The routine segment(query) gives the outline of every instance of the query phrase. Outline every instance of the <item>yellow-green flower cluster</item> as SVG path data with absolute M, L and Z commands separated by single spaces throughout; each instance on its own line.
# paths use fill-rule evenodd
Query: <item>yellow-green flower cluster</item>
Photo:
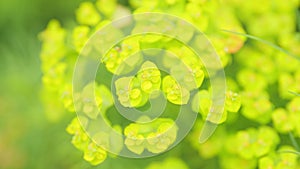
M 78 113 L 78 118 L 74 118 L 67 128 L 67 132 L 73 136 L 72 143 L 75 147 L 84 152 L 84 159 L 93 165 L 97 165 L 101 163 L 105 160 L 107 156 L 107 152 L 103 148 L 106 146 L 100 147 L 99 145 L 96 138 L 92 140 L 86 131 L 90 119 L 97 119 L 101 112 L 103 116 L 107 108 L 109 108 L 112 104 L 112 97 L 110 92 L 104 85 L 99 85 L 95 82 L 91 82 L 86 85 L 81 92 L 75 93 L 74 98 L 76 109 Z M 102 139 L 106 139 L 103 136 Z M 111 144 L 110 142 L 106 144 Z
M 281 146 L 279 149 L 279 153 L 273 153 L 267 156 L 263 157 L 259 160 L 259 169 L 292 169 L 299 168 L 299 164 L 298 166 L 297 163 L 298 159 L 296 155 L 292 153 L 289 153 L 289 151 L 295 151 L 294 148 L 293 148 L 289 146 Z
M 148 98 L 146 93 L 144 93 L 141 89 L 141 85 L 139 79 L 136 78 L 136 77 L 130 76 L 132 77 L 124 77 L 120 78 L 115 81 L 116 91 L 116 93 L 118 97 L 118 101 L 125 107 L 138 107 L 143 106 L 146 102 Z
M 272 117 L 272 121 L 274 126 L 278 132 L 283 133 L 293 132 L 296 136 L 300 137 L 300 126 L 299 122 L 300 118 L 300 97 L 297 97 L 293 99 L 287 104 L 286 109 L 280 108 L 277 109 L 273 112 Z
M 46 29 L 41 33 L 40 33 L 39 37 L 42 42 L 42 47 L 40 55 L 41 59 L 41 64 L 43 76 L 42 79 L 43 85 L 42 94 L 42 98 L 44 102 L 46 109 L 46 114 L 49 119 L 53 121 L 56 121 L 60 119 L 64 113 L 63 106 L 60 102 L 62 95 L 70 91 L 64 91 L 60 89 L 68 85 L 66 84 L 67 80 L 66 73 L 67 75 L 67 71 L 68 64 L 62 61 L 66 57 L 67 53 L 66 44 L 66 38 L 67 34 L 66 30 L 61 27 L 60 23 L 56 20 L 51 20 L 48 24 Z
M 245 159 L 251 159 L 259 157 L 261 157 L 266 154 L 275 149 L 280 140 L 278 135 L 275 130 L 269 127 L 263 126 L 258 129 L 248 128 L 247 130 L 239 131 L 236 135 L 235 142 L 236 150 L 235 154 L 236 153 L 240 156 Z
M 97 25 L 100 21 L 101 19 L 101 17 L 96 8 L 94 4 L 90 2 L 82 2 L 76 12 L 76 19 L 78 23 L 84 25 L 93 26 Z
M 281 97 L 288 99 L 292 99 L 293 97 L 289 91 L 287 93 L 286 89 L 288 88 L 291 91 L 295 92 L 300 93 L 300 86 L 298 85 L 300 80 L 300 71 L 297 67 L 294 71 L 290 72 L 285 72 L 281 73 L 279 79 L 278 78 L 279 88 L 279 93 Z M 286 67 L 294 66 L 292 65 L 296 62 L 294 61 L 290 62 L 289 61 L 290 65 Z M 299 66 L 299 64 L 296 65 Z
M 101 163 L 106 159 L 107 155 L 106 151 L 99 146 L 94 143 L 89 137 L 83 129 L 82 126 L 84 126 L 87 124 L 79 124 L 82 123 L 86 123 L 89 121 L 85 120 L 84 121 L 84 117 L 81 117 L 80 122 L 79 122 L 78 118 L 74 118 L 67 128 L 68 129 L 66 129 L 69 134 L 73 135 L 72 139 L 72 143 L 75 147 L 84 152 L 84 159 L 89 162 L 93 165 L 97 165 Z
M 298 164 L 297 162 L 298 156 L 292 152 L 296 152 L 295 148 L 285 147 L 285 146 L 278 149 L 277 148 L 280 142 L 279 136 L 275 129 L 267 126 L 262 126 L 258 128 L 249 128 L 245 130 L 237 130 L 236 133 L 230 133 L 230 131 L 227 131 L 224 125 L 220 126 L 215 134 L 208 141 L 203 144 L 198 144 L 193 140 L 199 136 L 198 132 L 199 133 L 203 124 L 198 122 L 197 122 L 194 130 L 189 137 L 189 139 L 193 147 L 198 150 L 199 154 L 202 158 L 209 159 L 215 158 L 217 155 L 220 160 L 220 165 L 222 168 L 229 169 L 238 165 L 240 165 L 244 168 L 249 169 L 254 169 L 258 167 L 261 169 L 276 168 L 287 168 L 296 169 Z
M 140 72 L 138 72 L 137 78 L 140 80 L 141 86 L 142 91 L 148 94 L 150 94 L 155 91 L 160 89 L 161 81 L 161 74 L 159 70 L 154 63 L 147 61 L 142 66 Z
M 101 62 L 103 62 L 108 70 L 113 73 L 116 74 L 122 74 L 126 73 L 126 72 L 134 69 L 136 64 L 137 64 L 141 62 L 141 56 L 138 52 L 139 52 L 139 48 L 138 37 L 133 37 L 131 38 L 125 39 L 121 44 L 116 46 L 109 51 L 102 59 Z
M 210 91 L 206 90 L 200 90 L 194 97 L 192 103 L 192 107 L 193 111 L 198 112 L 201 114 L 203 119 L 207 119 L 208 114 L 210 113 L 213 108 L 212 105 L 212 100 L 211 96 Z M 220 119 L 216 119 L 212 116 L 210 120 L 209 118 L 210 121 L 215 123 L 218 124 L 225 122 L 227 120 L 228 112 L 233 113 L 237 113 L 239 110 L 241 106 L 242 100 L 240 95 L 232 91 L 227 91 L 226 93 L 225 104 L 225 108 L 222 114 L 222 118 Z
M 167 98 L 170 102 L 178 105 L 187 104 L 190 98 L 190 94 L 188 90 L 180 85 L 173 77 L 168 75 L 164 77 L 162 85 L 162 89 L 164 92 Z
M 154 63 L 148 61 L 143 64 L 140 69 L 137 75 L 138 76 L 122 77 L 120 78 L 115 81 L 116 92 L 119 100 L 121 104 L 125 107 L 140 107 L 144 105 L 148 100 L 150 94 L 155 91 L 160 89 L 161 83 L 161 76 L 160 72 Z
M 112 96 L 109 90 L 103 85 L 99 85 L 95 82 L 91 82 L 85 86 L 81 92 L 82 93 L 77 93 L 74 95 L 74 99 L 76 107 L 76 111 L 78 112 L 82 112 L 92 119 L 96 119 L 100 112 L 104 113 L 108 107 L 109 107 L 113 104 L 112 97 Z
M 281 146 L 291 141 L 285 137 L 287 133 L 295 136 L 297 140 L 300 136 L 300 97 L 290 92 L 300 93 L 300 77 L 299 62 L 300 50 L 299 25 L 297 21 L 296 11 L 300 4 L 298 0 L 292 0 L 288 2 L 283 0 L 247 1 L 229 0 L 219 1 L 197 0 L 129 0 L 130 8 L 119 5 L 116 0 L 97 0 L 95 4 L 91 2 L 83 2 L 75 12 L 78 25 L 69 31 L 63 29 L 57 20 L 50 20 L 46 30 L 39 35 L 42 42 L 41 60 L 43 88 L 42 95 L 49 119 L 57 120 L 65 113 L 63 108 L 74 113 L 73 96 L 77 105 L 76 110 L 82 111 L 84 116 L 80 116 L 80 126 L 78 119 L 74 119 L 66 130 L 73 136 L 72 144 L 84 153 L 84 159 L 94 165 L 101 164 L 107 155 L 107 151 L 96 145 L 101 145 L 106 148 L 115 147 L 115 152 L 119 152 L 123 147 L 119 146 L 121 141 L 133 153 L 140 154 L 144 152 L 159 153 L 166 151 L 175 141 L 178 135 L 178 130 L 174 121 L 169 118 L 159 118 L 149 123 L 129 123 L 125 128 L 117 127 L 118 132 L 126 134 L 125 142 L 117 137 L 111 136 L 107 133 L 98 133 L 93 136 L 94 144 L 82 128 L 88 123 L 88 119 L 95 119 L 99 116 L 99 112 L 104 113 L 113 105 L 112 97 L 110 91 L 103 86 L 93 82 L 86 85 L 83 89 L 72 96 L 71 76 L 76 58 L 92 34 L 115 18 L 133 13 L 150 12 L 161 12 L 175 15 L 187 20 L 207 35 L 219 56 L 225 69 L 228 89 L 226 93 L 225 108 L 222 119 L 208 119 L 217 124 L 222 123 L 214 136 L 203 145 L 198 144 L 198 138 L 202 123 L 194 129 L 187 142 L 182 143 L 189 148 L 190 144 L 200 154 L 194 158 L 212 158 L 219 161 L 220 169 L 232 169 L 238 167 L 245 169 L 296 169 L 300 168 L 299 159 L 295 154 L 280 153 L 276 151 L 295 151 L 294 148 Z M 180 42 L 168 37 L 150 34 L 127 38 L 112 48 L 99 60 L 109 72 L 118 77 L 114 83 L 118 99 L 123 107 L 138 108 L 145 106 L 151 94 L 157 90 L 162 90 L 170 104 L 168 111 L 173 111 L 177 105 L 182 105 L 192 101 L 192 109 L 206 119 L 212 104 L 207 72 L 200 58 L 190 49 Z M 181 41 L 186 42 L 198 43 L 193 30 L 189 30 L 185 23 L 178 22 L 176 30 L 163 30 L 166 34 L 181 35 Z M 221 31 L 222 29 L 243 33 L 251 34 L 270 41 L 275 44 L 279 45 L 290 52 L 281 52 L 273 50 L 271 46 L 251 40 L 237 34 Z M 150 164 L 146 169 L 159 168 L 176 168 L 184 169 L 188 168 L 181 160 L 172 158 L 160 163 Z M 103 38 L 109 41 L 122 34 L 117 30 L 111 30 L 112 33 Z M 161 55 L 161 64 L 146 61 L 146 57 L 153 57 Z M 138 24 L 133 28 L 132 33 L 149 29 Z M 140 68 L 136 75 L 122 76 L 136 69 L 137 64 Z M 169 52 L 155 52 L 145 50 L 151 48 L 165 49 Z M 161 65 L 171 72 L 166 75 L 158 70 Z M 185 149 L 180 149 L 181 158 L 192 151 Z M 192 168 L 200 168 L 190 161 L 185 162 Z M 198 90 L 195 96 L 190 94 L 194 89 Z M 99 44 L 97 48 L 101 49 L 103 44 Z M 90 94 L 95 93 L 95 97 Z M 112 144 L 109 140 L 114 140 Z M 290 53 L 291 57 L 286 55 Z
M 170 53 L 171 54 L 166 54 L 163 58 L 163 62 L 166 67 L 170 68 L 170 75 L 174 77 L 179 81 L 180 81 L 182 86 L 183 86 L 190 91 L 194 89 L 199 88 L 202 84 L 205 77 L 205 73 L 203 64 L 202 62 L 197 55 L 186 46 L 180 43 L 176 42 L 172 42 L 172 45 L 166 47 L 166 51 L 167 49 Z
M 160 153 L 165 151 L 175 142 L 177 135 L 177 127 L 175 123 L 172 119 L 164 118 L 158 118 L 151 122 L 147 123 L 132 123 L 125 128 L 124 133 L 126 137 L 125 142 L 125 144 L 129 150 L 137 154 L 141 154 L 146 150 L 153 153 Z

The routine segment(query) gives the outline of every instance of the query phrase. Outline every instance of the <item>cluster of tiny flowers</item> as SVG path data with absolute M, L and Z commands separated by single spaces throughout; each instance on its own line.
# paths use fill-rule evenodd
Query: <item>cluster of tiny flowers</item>
M 198 0 L 129 0 L 129 6 L 125 7 L 114 0 L 98 0 L 94 3 L 90 2 L 82 2 L 75 12 L 77 25 L 72 28 L 63 28 L 57 20 L 51 20 L 45 30 L 39 35 L 42 45 L 40 54 L 43 86 L 41 95 L 44 103 L 47 117 L 52 121 L 59 121 L 68 112 L 78 111 L 83 113 L 72 120 L 67 128 L 67 132 L 72 135 L 72 144 L 83 153 L 83 158 L 91 164 L 96 165 L 102 164 L 110 154 L 107 150 L 112 149 L 118 152 L 125 148 L 138 155 L 146 151 L 157 154 L 168 150 L 176 140 L 179 129 L 174 119 L 167 117 L 160 117 L 148 123 L 131 122 L 112 126 L 113 130 L 126 136 L 120 139 L 109 131 L 96 133 L 91 137 L 84 131 L 90 122 L 102 115 L 109 125 L 114 124 L 106 116 L 117 100 L 124 108 L 140 108 L 146 105 L 155 91 L 161 90 L 168 102 L 175 107 L 184 105 L 191 101 L 192 110 L 199 113 L 200 117 L 188 137 L 183 143 L 190 149 L 182 149 L 175 155 L 184 158 L 184 154 L 197 153 L 205 165 L 207 159 L 212 159 L 218 161 L 218 166 L 223 169 L 231 169 L 239 167 L 243 169 L 296 169 L 300 168 L 299 156 L 287 152 L 298 151 L 288 138 L 289 134 L 299 140 L 300 136 L 300 95 L 300 68 L 300 39 L 299 26 L 296 21 L 296 11 L 300 4 L 297 0 L 286 1 L 282 0 L 249 1 L 227 0 L 220 1 Z M 226 92 L 225 107 L 221 119 L 209 119 L 215 123 L 220 124 L 214 135 L 205 144 L 199 144 L 198 139 L 203 123 L 211 110 L 212 100 L 212 94 L 209 82 L 209 78 L 204 65 L 196 54 L 186 46 L 171 38 L 163 36 L 150 34 L 130 37 L 115 45 L 99 60 L 111 75 L 119 77 L 112 83 L 116 90 L 116 101 L 112 93 L 106 86 L 97 81 L 86 84 L 81 90 L 72 94 L 72 75 L 76 60 L 90 37 L 98 30 L 115 19 L 123 16 L 144 12 L 162 12 L 177 16 L 186 20 L 194 25 L 208 37 L 220 58 L 226 74 L 227 88 Z M 147 169 L 161 168 L 182 169 L 195 168 L 193 161 L 184 161 L 174 157 L 150 164 L 143 167 Z M 290 57 L 286 53 L 275 50 L 270 46 L 235 33 L 230 33 L 222 30 L 251 34 L 266 40 L 290 52 L 294 56 Z M 197 43 L 192 31 L 185 24 L 178 22 L 175 34 L 181 34 L 184 41 L 192 40 Z M 143 54 L 150 56 L 161 55 L 161 64 L 169 71 L 167 75 L 159 69 L 159 64 L 149 61 L 143 62 Z M 158 52 L 146 51 L 142 54 L 138 51 L 150 48 L 160 48 L 171 52 L 162 54 Z M 116 30 L 110 30 L 114 32 L 107 37 L 107 41 L 121 33 Z M 136 25 L 132 33 L 147 28 Z M 125 75 L 136 69 L 139 64 L 137 75 Z M 137 121 L 149 120 L 146 115 Z M 196 90 L 195 95 L 190 93 Z
M 177 127 L 173 120 L 166 118 L 159 118 L 154 121 L 150 123 L 145 124 L 133 123 L 126 127 L 124 131 L 126 137 L 125 144 L 128 148 L 130 150 L 135 153 L 140 154 L 146 149 L 151 152 L 154 153 L 159 153 L 165 151 L 172 144 L 173 144 L 176 139 L 177 131 Z

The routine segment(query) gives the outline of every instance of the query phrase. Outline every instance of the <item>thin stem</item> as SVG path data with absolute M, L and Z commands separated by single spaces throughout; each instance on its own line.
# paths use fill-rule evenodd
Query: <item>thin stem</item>
M 299 33 L 300 30 L 300 9 L 299 7 L 296 11 L 297 25 L 297 29 Z
M 300 61 L 300 57 L 291 53 L 288 51 L 268 41 L 252 35 L 236 32 L 228 30 L 222 29 L 220 30 L 225 32 L 234 34 L 247 37 L 248 38 L 255 40 L 270 46 L 277 50 L 278 50 L 286 54 L 287 55 L 292 57 L 298 60 L 299 61 Z
M 293 145 L 297 151 L 300 151 L 300 150 L 299 146 L 294 136 L 291 132 L 289 132 L 289 136 Z
M 300 94 L 292 91 L 289 91 L 290 93 L 296 95 L 296 96 L 300 96 Z
M 278 151 L 278 153 L 289 153 L 294 154 L 300 156 L 300 152 L 295 151 L 291 150 L 281 150 L 283 151 Z

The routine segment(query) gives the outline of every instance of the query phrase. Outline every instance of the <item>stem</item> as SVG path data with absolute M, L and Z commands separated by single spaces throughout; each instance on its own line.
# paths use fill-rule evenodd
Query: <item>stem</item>
M 291 132 L 289 132 L 289 136 L 291 140 L 293 145 L 297 151 L 300 151 L 299 145 L 298 144 L 295 138 Z
M 295 151 L 291 150 L 281 150 L 283 151 L 278 151 L 278 153 L 289 153 L 294 154 L 300 156 L 300 152 Z
M 255 40 L 270 46 L 277 50 L 282 52 L 289 56 L 294 58 L 299 61 L 300 61 L 300 57 L 291 53 L 288 51 L 268 41 L 252 35 L 236 32 L 228 30 L 222 29 L 220 30 L 225 32 L 234 34 L 247 37 L 248 38 Z
M 299 7 L 296 11 L 296 16 L 297 22 L 296 20 L 297 24 L 297 30 L 299 33 L 300 29 L 300 9 Z
M 289 91 L 290 93 L 296 95 L 296 96 L 300 96 L 300 94 L 292 91 Z

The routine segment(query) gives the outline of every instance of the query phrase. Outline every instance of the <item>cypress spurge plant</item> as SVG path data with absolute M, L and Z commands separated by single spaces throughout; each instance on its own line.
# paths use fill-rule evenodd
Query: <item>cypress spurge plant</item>
M 261 1 L 257 0 L 240 2 L 235 0 L 214 1 L 180 0 L 129 0 L 129 6 L 122 6 L 115 0 L 97 0 L 95 3 L 83 1 L 75 12 L 76 20 L 75 26 L 66 28 L 58 20 L 51 20 L 39 37 L 43 43 L 40 54 L 43 86 L 41 93 L 47 117 L 52 121 L 58 121 L 68 112 L 75 112 L 74 102 L 85 115 L 73 118 L 67 128 L 67 132 L 72 135 L 71 143 L 83 154 L 83 158 L 94 166 L 104 162 L 107 157 L 115 157 L 105 150 L 109 147 L 119 152 L 124 148 L 137 155 L 146 152 L 158 154 L 170 148 L 178 136 L 179 128 L 174 118 L 177 108 L 191 102 L 193 111 L 199 114 L 195 126 L 185 140 L 181 144 L 189 148 L 179 149 L 179 153 L 169 152 L 174 157 L 143 165 L 138 167 L 147 169 L 158 168 L 199 168 L 199 162 L 203 166 L 211 166 L 211 159 L 218 161 L 216 168 L 229 169 L 239 167 L 245 169 L 296 169 L 300 168 L 298 151 L 295 142 L 299 142 L 300 132 L 300 76 L 299 61 L 300 55 L 299 20 L 296 16 L 300 1 L 269 0 Z M 201 128 L 210 111 L 211 99 L 211 92 L 209 78 L 204 65 L 192 49 L 169 37 L 149 34 L 129 37 L 112 47 L 99 61 L 111 76 L 116 77 L 112 84 L 116 90 L 116 100 L 112 99 L 113 94 L 110 87 L 102 82 L 110 80 L 106 77 L 96 78 L 96 80 L 85 85 L 82 90 L 72 94 L 72 74 L 77 57 L 90 37 L 98 30 L 115 19 L 125 15 L 144 12 L 161 12 L 171 14 L 187 20 L 203 32 L 211 42 L 220 58 L 226 74 L 227 84 L 225 107 L 222 119 L 216 123 L 221 124 L 212 138 L 203 144 L 199 144 L 198 139 Z M 109 116 L 117 111 L 113 108 L 117 100 L 125 108 L 143 109 L 147 107 L 152 94 L 161 89 L 169 105 L 163 115 L 152 121 L 146 114 L 134 123 Z M 103 114 L 107 123 L 117 132 L 124 135 L 122 139 L 108 132 L 95 134 L 91 139 L 83 128 L 90 123 L 89 119 L 95 119 Z M 185 41 L 196 41 L 193 31 L 181 23 L 177 24 L 176 34 L 181 34 Z M 169 51 L 164 53 L 146 52 L 150 48 L 157 48 Z M 110 30 L 114 32 L 106 38 L 107 42 L 120 34 L 117 30 Z M 189 153 L 193 154 L 190 158 L 202 159 L 203 161 L 184 160 Z M 157 63 L 148 58 L 161 55 L 161 61 Z M 138 24 L 131 32 L 146 29 Z M 90 89 L 95 91 L 95 98 L 89 94 Z M 161 65 L 170 72 L 164 72 L 160 70 Z M 127 74 L 136 69 L 136 74 L 132 75 Z M 290 132 L 294 137 L 294 142 L 289 138 Z M 148 123 L 138 123 L 142 121 L 148 121 Z

